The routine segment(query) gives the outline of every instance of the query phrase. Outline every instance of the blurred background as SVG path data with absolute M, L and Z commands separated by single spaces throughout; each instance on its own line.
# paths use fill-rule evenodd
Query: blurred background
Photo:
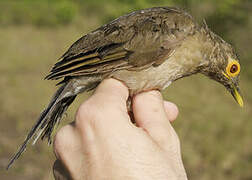
M 247 180 L 252 180 L 252 49 L 252 0 L 246 0 L 106 0 L 0 0 L 0 113 L 0 179 L 9 179 L 29 180 L 40 179 L 44 180 L 53 179 L 51 167 L 55 159 L 52 148 L 47 146 L 46 142 L 39 141 L 35 146 L 29 147 L 23 155 L 8 172 L 4 170 L 10 158 L 24 139 L 28 131 L 36 120 L 39 114 L 48 103 L 56 88 L 56 82 L 43 80 L 52 66 L 74 41 L 103 24 L 121 15 L 138 9 L 156 6 L 175 6 L 180 7 L 188 11 L 200 22 L 205 19 L 211 29 L 222 37 L 236 48 L 242 64 L 241 87 L 245 102 L 245 107 L 241 108 L 237 105 L 229 93 L 220 85 L 200 75 L 197 75 L 177 81 L 170 87 L 163 92 L 165 98 L 176 103 L 181 111 L 179 117 L 174 124 L 175 128 L 181 140 L 183 158 L 189 179 L 212 180 L 212 179 Z M 78 106 L 88 95 L 86 94 L 80 96 L 70 108 L 62 124 L 68 123 L 74 119 L 74 114 Z

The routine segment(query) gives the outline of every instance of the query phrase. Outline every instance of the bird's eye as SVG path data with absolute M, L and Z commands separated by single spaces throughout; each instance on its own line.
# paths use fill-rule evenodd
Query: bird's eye
M 233 64 L 230 69 L 230 73 L 234 73 L 237 72 L 238 68 L 239 67 L 235 64 Z
M 239 65 L 238 61 L 234 60 L 232 61 L 230 61 L 227 66 L 226 69 L 226 74 L 230 77 L 234 77 L 238 75 L 240 71 L 240 63 Z

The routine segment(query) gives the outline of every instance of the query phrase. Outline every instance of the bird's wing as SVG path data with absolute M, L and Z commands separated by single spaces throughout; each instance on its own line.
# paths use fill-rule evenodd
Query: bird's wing
M 142 10 L 123 16 L 100 28 L 86 35 L 75 42 L 54 66 L 46 79 L 58 79 L 64 77 L 69 77 L 73 76 L 97 74 L 102 73 L 106 73 L 121 69 L 136 70 L 146 68 L 152 65 L 155 66 L 162 64 L 181 43 L 186 36 L 193 33 L 195 29 L 195 24 L 191 16 L 184 12 L 176 9 L 164 8 L 152 8 L 150 9 Z

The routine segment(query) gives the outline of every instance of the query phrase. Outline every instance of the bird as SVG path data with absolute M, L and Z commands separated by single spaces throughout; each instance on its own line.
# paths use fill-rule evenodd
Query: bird
M 39 138 L 43 139 L 47 138 L 50 145 L 52 141 L 51 136 L 52 132 L 61 119 L 63 114 L 75 99 L 78 94 L 95 89 L 101 81 L 107 78 L 114 78 L 124 83 L 129 89 L 130 98 L 141 92 L 155 89 L 161 91 L 177 80 L 193 74 L 200 73 L 222 84 L 231 94 L 240 106 L 243 106 L 243 101 L 239 87 L 239 79 L 241 66 L 237 55 L 233 47 L 219 36 L 209 29 L 204 19 L 202 23 L 197 23 L 195 19 L 188 13 L 180 8 L 170 7 L 153 7 L 132 12 L 116 19 L 83 36 L 70 46 L 70 47 L 61 57 L 52 68 L 50 72 L 45 79 L 50 80 L 60 80 L 58 89 L 52 98 L 48 106 L 43 110 L 38 119 L 31 129 L 23 143 L 11 159 L 7 167 L 8 170 L 15 160 L 17 160 L 24 151 L 32 139 L 35 144 Z

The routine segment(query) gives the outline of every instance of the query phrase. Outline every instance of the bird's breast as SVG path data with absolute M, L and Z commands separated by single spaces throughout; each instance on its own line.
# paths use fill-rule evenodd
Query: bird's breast
M 131 96 L 140 92 L 145 91 L 156 89 L 161 90 L 167 87 L 175 80 L 178 75 L 181 68 L 179 64 L 175 63 L 169 59 L 160 65 L 156 67 L 151 66 L 145 69 L 139 71 L 135 71 L 123 70 L 117 71 L 111 74 L 111 77 L 113 77 L 121 81 L 122 81 L 128 86 L 130 93 Z

